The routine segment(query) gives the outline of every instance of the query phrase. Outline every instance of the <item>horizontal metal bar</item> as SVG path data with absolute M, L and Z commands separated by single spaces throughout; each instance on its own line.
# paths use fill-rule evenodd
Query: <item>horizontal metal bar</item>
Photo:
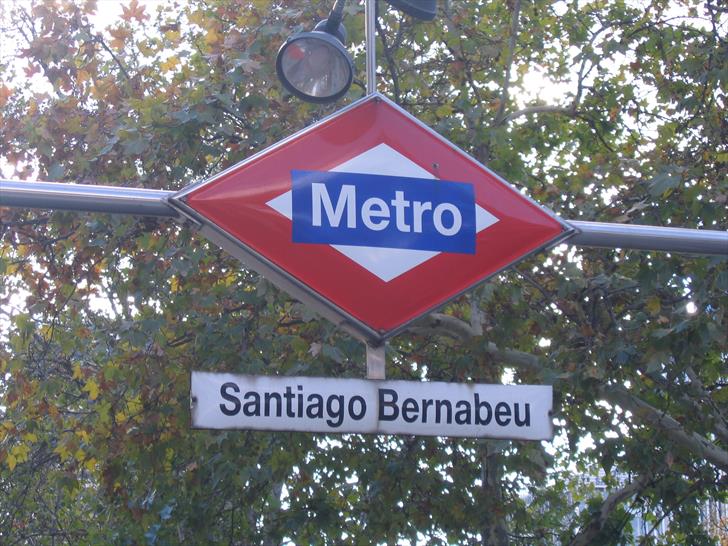
M 728 256 L 728 231 L 723 231 L 626 224 L 608 223 L 581 221 L 568 221 L 578 232 L 569 239 L 566 243 L 580 246 L 631 249 Z
M 48 182 L 32 182 L 0 180 L 0 206 L 57 209 L 166 217 L 178 217 L 177 211 L 168 204 L 168 198 L 176 193 L 171 191 L 121 187 Z M 570 225 L 579 230 L 566 243 L 580 246 L 660 251 L 728 256 L 728 232 L 723 231 L 581 221 L 569 221 Z
M 8 180 L 0 180 L 0 206 L 67 210 L 164 217 L 176 217 L 178 213 L 167 201 L 174 191 L 109 186 L 48 182 L 28 182 Z

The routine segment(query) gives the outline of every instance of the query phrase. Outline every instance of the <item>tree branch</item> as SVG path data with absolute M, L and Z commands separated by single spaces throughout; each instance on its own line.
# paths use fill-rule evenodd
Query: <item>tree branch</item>
M 621 407 L 630 411 L 641 420 L 663 431 L 671 440 L 728 472 L 728 453 L 697 433 L 686 431 L 678 421 L 663 411 L 638 398 L 623 387 L 617 386 L 602 386 L 599 390 L 600 394 L 609 402 L 620 405 Z
M 575 116 L 577 113 L 574 105 L 567 107 L 552 105 L 540 105 L 527 107 L 517 111 L 508 114 L 503 117 L 502 123 L 506 123 L 519 117 L 536 114 L 545 113 L 550 113 L 563 114 L 569 116 Z
M 691 382 L 686 385 L 680 385 L 674 395 L 676 399 L 689 405 L 703 423 L 710 423 L 709 426 L 713 427 L 715 433 L 723 442 L 728 442 L 728 429 L 725 415 L 721 408 L 715 404 L 709 393 L 705 390 L 701 381 L 692 368 L 688 366 L 684 370 Z M 658 384 L 667 391 L 671 391 L 674 386 L 673 382 L 665 379 L 658 373 L 648 374 L 651 380 Z
M 442 334 L 463 341 L 470 339 L 478 335 L 476 330 L 472 326 L 466 322 L 451 316 L 440 313 L 432 313 L 419 323 L 421 325 L 412 327 L 409 330 L 415 333 L 428 334 Z
M 100 34 L 95 36 L 95 41 L 102 46 L 102 47 L 112 58 L 115 63 L 119 68 L 125 78 L 127 82 L 131 82 L 131 78 L 128 72 L 123 64 L 120 60 L 110 48 L 106 43 Z
M 607 402 L 618 405 L 630 411 L 643 422 L 659 429 L 673 441 L 728 472 L 728 453 L 704 437 L 694 432 L 689 432 L 675 419 L 663 411 L 642 400 L 623 387 L 614 385 L 602 385 L 598 390 Z M 423 321 L 421 326 L 410 328 L 413 332 L 434 334 L 439 333 L 463 341 L 471 339 L 477 336 L 476 330 L 466 322 L 451 316 L 434 312 Z M 549 367 L 546 360 L 536 355 L 511 349 L 502 349 L 492 342 L 485 342 L 481 348 L 490 355 L 507 365 L 532 371 L 540 371 Z
M 521 4 L 520 0 L 515 0 L 513 7 L 509 40 L 509 48 L 504 70 L 504 83 L 501 92 L 500 100 L 495 118 L 493 124 L 495 126 L 501 125 L 504 121 L 505 108 L 509 97 L 509 89 L 511 81 L 511 71 L 519 27 L 520 8 Z
M 652 476 L 644 476 L 639 479 L 612 493 L 604 500 L 599 511 L 589 523 L 589 524 L 573 537 L 567 546 L 587 546 L 591 544 L 595 544 L 599 535 L 606 525 L 609 517 L 620 504 L 646 487 Z
M 726 417 L 726 412 L 719 406 L 715 402 L 699 377 L 692 367 L 688 366 L 685 371 L 691 383 L 691 387 L 697 392 L 700 400 L 710 406 L 714 411 L 716 433 L 720 436 L 722 440 L 728 443 L 728 421 Z
M 377 13 L 375 20 L 375 28 L 381 40 L 385 57 L 390 75 L 392 79 L 393 91 L 396 104 L 401 104 L 401 98 L 399 82 L 399 76 L 396 63 L 392 55 L 391 49 L 386 39 L 386 35 L 379 19 L 379 14 Z
M 482 527 L 483 543 L 492 546 L 508 546 L 508 531 L 506 519 L 497 509 L 503 504 L 503 473 L 504 457 L 499 449 L 489 449 L 491 443 L 486 440 L 481 442 L 478 449 L 481 468 L 481 492 L 483 496 L 480 502 L 482 509 L 481 515 L 482 519 Z
M 477 326 L 474 327 L 464 321 L 451 316 L 440 313 L 432 313 L 416 326 L 411 327 L 409 331 L 422 334 L 442 334 L 461 341 L 469 340 L 482 334 L 478 332 Z M 547 368 L 547 363 L 539 356 L 511 349 L 502 349 L 492 342 L 485 342 L 481 348 L 490 355 L 508 365 L 519 368 L 537 371 Z
M 704 482 L 702 480 L 698 480 L 689 488 L 687 492 L 670 505 L 654 523 L 650 529 L 642 538 L 639 543 L 639 546 L 644 546 L 657 528 L 661 525 L 663 521 L 673 513 L 675 509 L 682 505 L 690 496 L 694 495 L 697 490 L 704 486 Z

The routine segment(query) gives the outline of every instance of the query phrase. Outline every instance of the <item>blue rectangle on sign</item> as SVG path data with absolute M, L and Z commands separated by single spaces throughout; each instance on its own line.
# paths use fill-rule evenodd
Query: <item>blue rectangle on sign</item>
M 474 190 L 472 184 L 461 182 L 366 174 L 293 170 L 292 175 L 292 237 L 294 243 L 317 243 L 388 248 L 398 248 L 474 254 L 476 228 Z

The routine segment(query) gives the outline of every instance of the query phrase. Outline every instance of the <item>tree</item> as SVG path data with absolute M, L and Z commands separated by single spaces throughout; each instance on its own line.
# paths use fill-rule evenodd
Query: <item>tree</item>
M 622 544 L 632 542 L 631 520 L 641 513 L 653 530 L 640 544 L 714 544 L 699 519 L 704 500 L 726 502 L 728 459 L 726 347 L 728 276 L 725 261 L 712 257 L 602 249 L 562 248 L 528 259 L 412 327 L 388 344 L 388 377 L 452 381 L 545 383 L 555 385 L 555 444 L 437 438 L 196 431 L 189 428 L 189 370 L 362 377 L 364 347 L 196 235 L 193 228 L 168 221 L 93 214 L 1 209 L 2 338 L 0 357 L 0 542 L 11 544 L 344 543 Z M 379 4 L 380 89 L 430 126 L 564 218 L 727 229 L 728 126 L 725 119 L 728 72 L 725 7 L 709 2 L 511 2 L 443 2 L 438 20 L 424 25 Z M 296 0 L 210 0 L 150 8 L 132 0 L 108 29 L 95 28 L 90 17 L 104 6 L 36 0 L 6 6 L 3 34 L 19 40 L 18 55 L 0 60 L 0 153 L 9 176 L 172 189 L 213 174 L 336 109 L 303 104 L 284 93 L 274 76 L 273 53 L 291 31 L 307 28 L 326 15 L 326 5 Z M 352 45 L 363 43 L 362 7 L 350 1 L 345 21 Z M 536 71 L 563 94 L 547 102 L 527 87 Z M 578 478 L 601 475 L 609 490 L 598 495 Z M 363 95 L 362 85 L 354 85 L 346 101 Z M 357 74 L 363 74 L 363 55 L 356 54 Z M 20 62 L 25 78 L 11 77 Z

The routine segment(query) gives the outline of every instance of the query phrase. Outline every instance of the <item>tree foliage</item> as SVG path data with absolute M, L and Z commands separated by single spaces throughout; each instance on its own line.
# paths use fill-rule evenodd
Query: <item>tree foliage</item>
M 434 438 L 190 430 L 188 395 L 190 369 L 265 374 L 362 377 L 364 348 L 185 227 L 168 220 L 1 208 L 0 268 L 3 336 L 0 345 L 0 538 L 2 544 L 210 544 L 343 543 L 624 544 L 633 541 L 631 522 L 639 513 L 650 531 L 640 544 L 715 544 L 700 519 L 704 501 L 726 501 L 728 462 L 727 345 L 728 271 L 725 261 L 713 257 L 564 246 L 518 265 L 394 338 L 387 349 L 389 378 L 554 384 L 555 443 Z M 726 9 L 711 0 L 557 2 L 514 0 L 444 2 L 434 23 L 419 23 L 380 3 L 378 21 L 380 90 L 563 218 L 725 230 L 728 162 Z M 149 7 L 132 0 L 106 29 L 93 22 L 106 3 L 37 0 L 5 4 L 3 36 L 18 41 L 17 54 L 0 59 L 0 153 L 7 176 L 175 190 L 213 174 L 335 110 L 306 105 L 285 94 L 274 75 L 274 53 L 285 38 L 325 17 L 329 3 L 298 0 L 192 0 Z M 362 8 L 349 1 L 346 22 L 359 79 L 364 75 Z M 601 495 L 580 477 L 600 475 L 608 489 Z M 342 103 L 363 96 L 362 84 L 355 84 Z

